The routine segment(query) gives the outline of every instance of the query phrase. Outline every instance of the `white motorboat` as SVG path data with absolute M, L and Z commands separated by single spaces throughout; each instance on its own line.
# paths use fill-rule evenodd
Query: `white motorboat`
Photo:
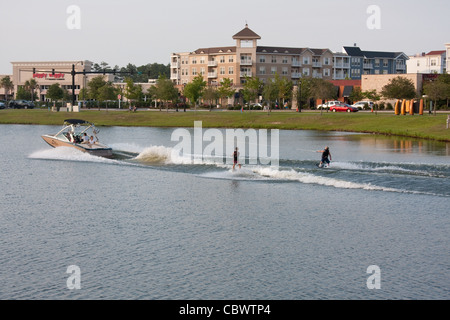
M 66 119 L 64 122 L 63 127 L 58 133 L 54 134 L 43 135 L 42 137 L 51 147 L 71 147 L 96 156 L 111 158 L 112 156 L 112 149 L 106 145 L 99 142 L 97 135 L 99 131 L 94 125 L 94 124 L 84 120 L 76 119 Z M 86 140 L 84 140 L 84 136 L 88 136 Z M 92 136 L 93 139 L 86 141 Z

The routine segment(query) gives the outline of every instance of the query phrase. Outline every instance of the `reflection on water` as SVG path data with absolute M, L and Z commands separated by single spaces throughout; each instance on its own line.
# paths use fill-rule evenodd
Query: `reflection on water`
M 448 299 L 450 283 L 444 271 L 449 268 L 448 205 L 450 185 L 449 143 L 338 132 L 280 131 L 280 166 L 276 167 L 244 164 L 241 170 L 231 171 L 231 165 L 206 160 L 196 165 L 182 157 L 173 157 L 171 151 L 175 144 L 170 139 L 172 129 L 144 128 L 102 128 L 101 139 L 114 148 L 115 159 L 100 158 L 65 148 L 51 149 L 39 138 L 41 134 L 54 131 L 52 126 L 0 126 L 2 134 L 2 181 L 4 188 L 0 196 L 0 253 L 1 299 Z M 79 265 L 82 275 L 81 290 L 69 291 L 66 285 L 68 265 Z M 381 290 L 368 290 L 366 269 L 372 264 L 381 268 Z M 316 168 L 321 155 L 315 151 L 329 145 L 333 156 L 331 167 L 327 169 Z

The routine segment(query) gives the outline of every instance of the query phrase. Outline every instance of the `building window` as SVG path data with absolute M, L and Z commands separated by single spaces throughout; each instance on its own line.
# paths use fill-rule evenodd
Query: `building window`
M 323 69 L 323 75 L 327 77 L 330 76 L 330 69 Z
M 221 75 L 224 75 L 225 73 L 225 67 L 220 67 L 220 71 L 219 71 Z
M 265 75 L 266 73 L 266 68 L 264 67 L 259 67 L 259 74 L 261 75 Z
M 304 57 L 303 60 L 303 64 L 309 64 L 309 58 L 308 57 Z M 308 73 L 309 75 L 309 72 Z
M 375 59 L 375 67 L 379 67 L 380 65 L 380 60 L 379 59 Z
M 205 74 L 205 69 L 203 66 L 200 70 L 200 74 L 203 75 Z
M 431 66 L 436 66 L 437 64 L 436 63 L 436 59 L 431 59 Z
M 272 56 L 271 58 L 271 62 L 273 63 L 277 63 L 277 60 L 276 56 Z
M 324 61 L 324 65 L 329 65 L 329 58 L 325 57 L 323 60 Z
M 234 74 L 234 67 L 229 67 L 228 70 L 228 74 L 231 74 L 229 75 Z
M 283 64 L 287 64 L 288 62 L 288 58 L 285 56 L 283 56 L 282 61 Z
M 197 69 L 196 68 L 192 68 L 192 75 L 195 75 L 193 76 L 197 75 Z
M 282 75 L 288 75 L 288 68 L 287 67 L 283 67 L 282 70 Z
M 220 63 L 225 63 L 225 58 L 226 57 L 222 56 L 220 58 Z
M 193 58 L 192 60 L 192 64 L 197 64 L 197 62 L 196 58 Z
M 202 57 L 200 59 L 200 64 L 204 64 L 205 63 L 205 59 L 206 58 Z
M 228 62 L 231 63 L 235 62 L 234 61 L 234 56 L 229 56 Z
M 310 69 L 308 68 L 304 68 L 303 67 L 302 72 L 304 76 L 309 76 L 310 74 Z
M 276 74 L 277 72 L 277 68 L 275 67 L 271 67 L 271 74 Z
M 265 63 L 265 56 L 263 55 L 261 56 L 259 56 L 259 62 L 261 63 Z

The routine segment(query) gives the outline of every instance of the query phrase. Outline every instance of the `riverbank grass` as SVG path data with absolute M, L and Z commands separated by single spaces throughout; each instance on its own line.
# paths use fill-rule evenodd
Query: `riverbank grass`
M 348 113 L 312 112 L 303 112 L 299 113 L 290 111 L 272 112 L 268 116 L 267 112 L 249 111 L 242 112 L 236 111 L 190 111 L 186 112 L 146 111 L 131 112 L 123 110 L 83 110 L 79 113 L 59 112 L 50 112 L 42 109 L 24 110 L 7 110 L 0 110 L 0 124 L 62 125 L 64 119 L 73 118 L 78 118 L 92 122 L 99 126 L 138 126 L 161 127 L 193 127 L 195 121 L 202 121 L 202 128 L 265 128 L 269 129 L 310 130 L 343 131 L 372 133 L 438 140 L 450 142 L 450 129 L 446 129 L 447 114 L 442 113 L 435 115 L 413 115 L 397 116 L 390 112 L 378 112 L 377 114 L 369 112 Z

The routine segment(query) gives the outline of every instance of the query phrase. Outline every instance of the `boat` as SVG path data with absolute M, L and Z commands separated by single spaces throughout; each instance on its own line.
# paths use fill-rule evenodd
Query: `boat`
M 84 120 L 76 119 L 65 119 L 61 130 L 55 134 L 42 135 L 41 137 L 52 147 L 70 147 L 97 156 L 111 158 L 113 149 L 104 144 L 99 142 L 97 135 L 99 131 L 94 124 Z M 86 135 L 89 137 L 94 137 L 94 143 L 84 142 L 82 137 Z

